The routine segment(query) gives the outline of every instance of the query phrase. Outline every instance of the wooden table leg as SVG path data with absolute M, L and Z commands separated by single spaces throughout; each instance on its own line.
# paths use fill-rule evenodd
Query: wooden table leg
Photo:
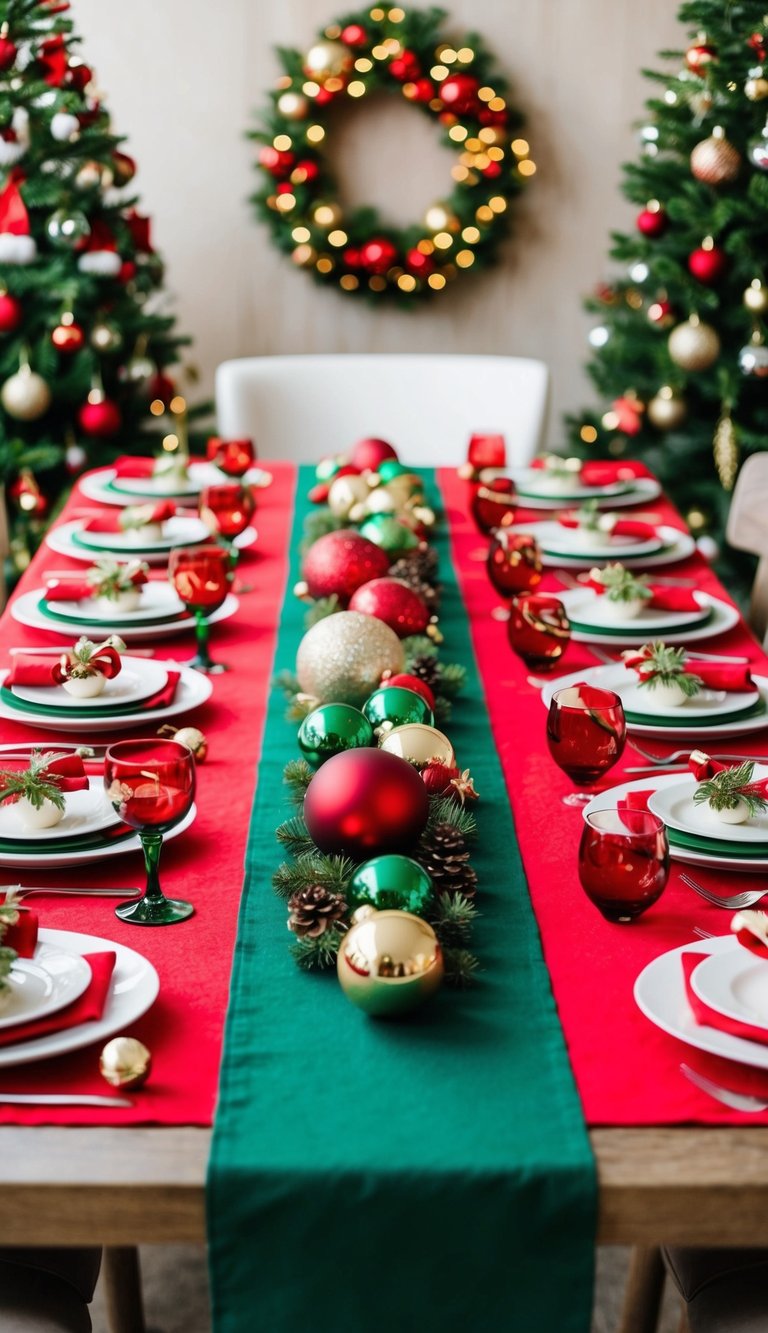
M 140 1271 L 138 1247 L 121 1246 L 104 1248 L 104 1273 L 107 1310 L 110 1333 L 146 1333 Z
M 618 1333 L 656 1333 L 665 1277 L 665 1271 L 660 1248 L 635 1246 L 632 1250 L 622 1313 Z

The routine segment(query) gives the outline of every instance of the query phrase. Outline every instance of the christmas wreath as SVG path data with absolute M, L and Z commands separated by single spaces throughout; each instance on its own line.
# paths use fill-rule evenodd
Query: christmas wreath
M 509 203 L 536 168 L 526 140 L 519 135 L 523 117 L 507 101 L 506 84 L 477 37 L 471 34 L 461 43 L 441 35 L 444 11 L 373 7 L 327 25 L 307 52 L 282 48 L 279 52 L 283 72 L 272 95 L 264 127 L 250 135 L 262 145 L 257 160 L 262 184 L 253 198 L 258 213 L 268 222 L 277 245 L 318 280 L 346 293 L 398 297 L 410 305 L 417 296 L 441 292 L 456 276 L 491 263 L 507 226 Z M 401 229 L 388 224 L 372 206 L 345 210 L 339 202 L 325 151 L 329 107 L 352 104 L 381 89 L 398 94 L 438 121 L 446 144 L 458 152 L 450 192 L 427 210 L 423 220 Z

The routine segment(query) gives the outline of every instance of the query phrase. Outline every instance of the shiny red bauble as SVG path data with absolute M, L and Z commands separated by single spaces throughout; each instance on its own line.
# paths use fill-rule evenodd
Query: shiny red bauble
M 687 49 L 685 55 L 685 61 L 689 70 L 700 77 L 704 77 L 707 66 L 717 58 L 717 52 L 715 47 L 706 43 L 696 43 Z
M 352 529 L 341 529 L 324 535 L 314 542 L 304 558 L 302 566 L 302 578 L 306 583 L 310 597 L 321 598 L 336 595 L 345 607 L 357 588 L 375 578 L 381 577 L 389 568 L 390 558 L 384 550 Z
M 260 165 L 274 176 L 279 177 L 287 176 L 295 165 L 296 160 L 294 154 L 290 152 L 277 150 L 272 145 L 264 145 L 259 152 L 258 160 Z
M 7 37 L 0 37 L 0 71 L 6 71 L 11 68 L 15 61 L 18 53 L 16 45 Z
M 85 334 L 81 325 L 73 321 L 67 323 L 63 321 L 51 331 L 51 341 L 58 351 L 67 355 L 75 353 L 81 349 L 85 341 Z
M 692 252 L 688 260 L 688 267 L 693 276 L 706 285 L 714 284 L 718 281 L 725 271 L 727 264 L 727 257 L 724 251 L 716 247 L 710 248 L 701 247 Z
M 637 215 L 636 222 L 637 229 L 644 235 L 650 239 L 654 239 L 660 237 L 666 229 L 668 222 L 668 217 L 663 208 L 656 209 L 646 208 Z
M 14 332 L 21 322 L 23 317 L 23 308 L 20 302 L 9 293 L 0 293 L 0 333 L 9 333 Z
M 359 252 L 359 262 L 363 269 L 372 274 L 377 275 L 383 274 L 394 265 L 398 257 L 397 248 L 392 241 L 384 237 L 374 237 L 361 246 Z
M 433 273 L 436 267 L 435 262 L 432 256 L 423 253 L 415 247 L 407 251 L 405 260 L 406 266 L 410 272 L 416 276 L 426 277 Z
M 423 633 L 430 622 L 430 613 L 425 603 L 408 584 L 399 579 L 382 577 L 361 585 L 353 594 L 349 603 L 349 609 L 377 618 L 387 624 L 401 638 Z
M 120 410 L 117 404 L 111 399 L 105 397 L 94 401 L 88 401 L 81 408 L 78 414 L 78 422 L 82 431 L 88 435 L 101 438 L 112 436 L 119 431 L 122 421 Z
M 351 454 L 352 467 L 359 472 L 368 470 L 375 471 L 385 459 L 397 459 L 397 453 L 393 446 L 383 439 L 373 437 L 360 440 L 355 445 Z M 334 475 L 338 476 L 343 474 L 345 470 L 341 469 Z
M 470 504 L 471 513 L 480 532 L 488 533 L 499 527 L 507 526 L 513 522 L 517 502 L 514 484 L 509 478 L 498 478 L 486 484 L 480 484 L 475 487 Z
M 382 687 L 392 686 L 408 689 L 420 695 L 432 710 L 434 710 L 435 698 L 433 691 L 427 684 L 418 677 L 409 673 L 396 673 L 383 678 L 381 682 Z
M 320 174 L 320 170 L 317 162 L 311 159 L 301 159 L 292 171 L 290 179 L 293 184 L 308 184 L 314 182 Z
M 445 79 L 440 86 L 440 91 L 439 95 L 444 105 L 452 111 L 460 115 L 471 111 L 476 107 L 479 85 L 478 80 L 467 74 L 454 74 Z
M 418 58 L 414 52 L 404 49 L 401 54 L 390 62 L 388 68 L 390 74 L 400 82 L 412 81 L 420 75 L 420 64 Z
M 360 24 L 352 23 L 345 26 L 341 33 L 341 40 L 345 45 L 353 47 L 361 47 L 365 45 L 367 41 L 367 35 L 365 30 Z
M 418 772 L 407 761 L 385 751 L 370 748 L 342 752 L 328 759 L 311 780 L 304 801 L 304 817 L 310 836 L 321 851 L 330 854 L 344 854 L 360 859 L 387 853 L 406 853 L 416 842 L 425 828 L 429 812 L 429 796 Z
M 436 97 L 436 92 L 435 85 L 427 78 L 423 77 L 407 83 L 403 90 L 404 94 L 409 100 L 424 103 L 428 103 Z

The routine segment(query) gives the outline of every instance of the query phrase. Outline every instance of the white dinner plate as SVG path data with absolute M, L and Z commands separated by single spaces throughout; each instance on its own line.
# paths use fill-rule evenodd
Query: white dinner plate
M 98 1042 L 102 1042 L 117 1032 L 126 1030 L 152 1006 L 159 990 L 159 978 L 153 965 L 136 951 L 120 943 L 72 931 L 40 929 L 39 943 L 70 953 L 89 954 L 110 950 L 115 952 L 116 960 L 106 1004 L 100 1020 L 83 1023 L 73 1028 L 0 1048 L 0 1068 L 8 1068 L 67 1053 Z
M 695 734 L 696 726 L 702 727 L 707 738 L 751 733 L 768 725 L 768 677 L 754 676 L 756 691 L 731 693 L 703 690 L 679 708 L 658 710 L 658 723 L 638 723 L 627 720 L 628 730 L 634 734 L 662 738 L 678 736 L 689 738 L 693 749 L 703 738 Z M 581 670 L 546 682 L 541 692 L 542 701 L 548 709 L 554 691 L 582 682 L 614 691 L 620 696 L 626 713 L 648 715 L 657 710 L 649 708 L 648 691 L 639 686 L 634 673 L 620 663 Z M 758 716 L 729 720 L 729 714 L 750 706 L 760 697 L 767 710 Z M 687 725 L 685 720 L 691 718 L 691 724 Z M 711 722 L 715 718 L 723 720 Z
M 103 614 L 96 608 L 95 599 L 59 600 L 39 606 L 44 596 L 44 589 L 37 590 L 38 608 L 41 615 L 51 623 L 56 623 L 56 619 L 64 619 L 98 629 L 103 625 L 131 627 L 189 614 L 169 581 L 161 578 L 149 581 L 142 586 L 140 606 L 133 610 L 117 610 Z
M 87 699 L 74 696 L 61 686 L 42 686 L 12 685 L 11 690 L 14 697 L 24 702 L 61 709 L 65 712 L 85 707 L 108 708 L 137 704 L 153 695 L 165 685 L 168 673 L 164 663 L 126 655 L 122 655 L 122 669 L 118 675 L 107 680 L 101 694 Z M 51 657 L 52 668 L 56 659 Z
M 163 536 L 157 541 L 141 541 L 138 532 L 134 535 L 124 532 L 114 533 L 85 530 L 82 521 L 76 528 L 73 535 L 76 539 L 73 544 L 84 546 L 97 554 L 114 553 L 123 556 L 130 555 L 142 557 L 145 551 L 167 554 L 173 547 L 197 545 L 210 540 L 211 535 L 205 523 L 196 516 L 174 515 L 162 524 Z
M 694 992 L 704 1003 L 725 1017 L 761 1028 L 768 1033 L 768 961 L 750 953 L 743 945 L 739 948 L 725 953 L 713 955 L 696 967 L 691 978 L 691 985 Z
M 0 853 L 0 866 L 11 868 L 42 869 L 48 871 L 62 870 L 100 862 L 108 858 L 142 851 L 140 840 L 137 834 L 114 843 L 107 842 L 103 845 L 71 852 L 56 852 L 54 864 L 52 855 L 44 852 Z M 196 815 L 196 808 L 194 803 L 187 816 L 163 835 L 165 843 L 183 833 L 192 823 Z
M 541 540 L 542 528 L 545 536 L 560 525 L 550 522 L 536 522 L 512 524 L 506 531 L 531 534 L 539 543 L 544 567 L 553 568 L 584 569 L 619 559 L 626 567 L 643 569 L 671 564 L 687 558 L 695 551 L 695 541 L 691 535 L 676 528 L 664 526 L 657 528 L 662 544 L 661 548 L 652 554 L 641 555 L 637 553 L 623 554 L 611 548 L 592 553 L 573 552 L 568 554 L 561 550 L 556 553 L 546 550 Z
M 720 853 L 711 853 L 676 845 L 670 847 L 671 858 L 685 864 L 724 870 L 731 872 L 751 873 L 762 870 L 768 870 L 768 857 L 733 857 Z M 630 792 L 647 791 L 656 792 L 680 782 L 680 774 L 676 773 L 659 776 L 650 768 L 647 775 L 631 782 L 621 783 L 596 794 L 594 798 L 582 808 L 583 818 L 597 810 L 616 808 L 618 801 L 626 797 Z
M 53 527 L 46 533 L 45 542 L 56 553 L 87 564 L 93 564 L 95 554 L 76 544 L 72 539 L 73 533 L 81 531 L 83 520 L 72 520 Z M 142 550 L 138 548 L 132 548 L 132 553 L 140 557 L 145 563 L 156 566 L 166 564 L 168 556 L 167 549 L 156 549 Z M 255 527 L 250 526 L 234 539 L 234 545 L 240 550 L 245 550 L 252 546 L 258 537 Z M 129 550 L 121 550 L 120 555 L 131 554 Z
M 643 643 L 666 637 L 668 633 L 693 628 L 701 624 L 709 617 L 711 610 L 711 599 L 701 592 L 693 593 L 698 605 L 698 610 L 685 612 L 645 608 L 634 618 L 618 619 L 613 610 L 613 605 L 605 594 L 599 594 L 590 588 L 572 588 L 558 595 L 565 607 L 572 626 L 577 623 L 583 630 L 609 634 L 621 642 L 625 633 L 643 636 Z
M 691 774 L 678 776 L 678 783 L 655 793 L 649 801 L 649 808 L 662 819 L 667 826 L 692 835 L 736 843 L 742 845 L 752 843 L 764 845 L 768 845 L 768 811 L 761 811 L 746 823 L 735 825 L 721 822 L 705 803 L 694 804 L 693 795 L 700 782 Z M 753 777 L 756 781 L 768 777 L 768 767 L 756 764 Z
M 744 952 L 733 934 L 689 943 L 666 952 L 646 966 L 635 981 L 634 998 L 639 1008 L 648 1019 L 663 1031 L 694 1048 L 756 1068 L 768 1069 L 768 1047 L 696 1022 L 690 1009 L 685 991 L 681 955 L 687 951 L 712 955 L 727 954 L 737 949 Z
M 664 631 L 663 637 L 667 644 L 685 644 L 705 640 L 726 632 L 738 624 L 740 616 L 736 606 L 703 592 L 696 594 L 702 605 L 708 607 L 712 614 L 701 623 L 690 623 L 693 617 L 689 616 L 688 627 Z M 605 629 L 580 627 L 573 627 L 571 636 L 574 642 L 594 643 L 621 646 L 642 646 L 654 638 L 656 631 L 652 630 L 644 618 L 638 618 L 638 621 L 626 621 L 626 631 L 609 633 Z M 569 599 L 575 591 L 577 597 L 581 597 L 580 590 L 568 590 L 557 594 L 569 614 Z
M 33 959 L 18 958 L 14 963 L 10 975 L 11 994 L 0 1011 L 0 1030 L 43 1018 L 60 1010 L 76 1000 L 88 987 L 92 975 L 90 966 L 80 954 L 64 951 L 49 944 L 38 944 Z
M 628 537 L 611 536 L 607 544 L 587 544 L 586 536 L 583 543 L 574 537 L 574 532 L 553 519 L 537 521 L 533 526 L 534 534 L 543 554 L 559 559 L 563 557 L 584 559 L 592 564 L 599 561 L 622 561 L 627 557 L 637 558 L 657 554 L 665 546 L 662 536 L 636 540 Z
M 103 781 L 100 777 L 88 777 L 88 789 L 65 793 L 65 812 L 60 822 L 50 828 L 34 829 L 24 824 L 18 814 L 15 803 L 0 805 L 0 839 L 9 841 L 38 842 L 43 845 L 47 841 L 80 836 L 95 833 L 118 824 L 120 820 L 105 797 Z
M 102 503 L 123 506 L 134 504 L 139 496 L 148 499 L 177 498 L 193 498 L 198 496 L 204 486 L 219 484 L 229 479 L 213 464 L 201 462 L 190 464 L 188 479 L 183 483 L 162 484 L 152 478 L 117 478 L 115 469 L 109 467 L 87 472 L 79 480 L 80 490 L 86 498 Z M 242 479 L 244 484 L 261 488 L 268 486 L 272 479 L 270 474 L 263 469 L 254 466 Z
M 77 637 L 84 632 L 97 632 L 104 636 L 113 631 L 126 641 L 147 640 L 176 635 L 194 631 L 194 619 L 189 613 L 177 619 L 138 621 L 129 624 L 122 618 L 93 625 L 87 625 L 75 619 L 57 621 L 41 612 L 38 606 L 43 590 L 37 589 L 17 597 L 11 604 L 11 614 L 17 622 L 30 628 L 64 636 L 68 639 Z M 229 618 L 237 611 L 239 604 L 237 597 L 230 593 L 222 605 L 208 616 L 208 623 L 212 624 Z M 166 585 L 148 584 L 149 587 Z
M 181 672 L 173 702 L 165 707 L 152 708 L 140 712 L 97 715 L 90 717 L 76 716 L 63 710 L 56 714 L 44 714 L 11 707 L 0 697 L 0 719 L 12 721 L 46 730 L 60 732 L 89 733 L 149 727 L 199 707 L 210 698 L 213 688 L 212 678 L 194 669 L 173 664 Z M 7 673 L 0 672 L 0 684 Z
M 508 469 L 503 475 L 511 477 L 515 483 L 521 501 L 526 508 L 547 510 L 561 509 L 573 503 L 582 503 L 587 500 L 595 500 L 601 510 L 651 503 L 662 493 L 660 483 L 652 478 L 640 478 L 606 487 L 582 487 L 565 495 L 542 491 L 530 488 L 530 477 L 542 475 L 536 469 Z

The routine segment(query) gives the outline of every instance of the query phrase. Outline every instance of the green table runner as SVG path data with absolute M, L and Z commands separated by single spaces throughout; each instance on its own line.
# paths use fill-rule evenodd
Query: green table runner
M 280 799 L 283 764 L 296 755 L 295 728 L 284 721 L 285 701 L 278 690 L 270 698 L 249 841 L 208 1185 L 208 1216 L 215 1333 L 390 1333 L 439 1328 L 441 1333 L 586 1332 L 590 1320 L 596 1191 L 590 1149 L 532 913 L 500 766 L 493 745 L 445 534 L 438 539 L 444 591 L 440 621 L 446 639 L 442 660 L 464 662 L 469 676 L 448 729 L 462 765 L 471 767 L 479 793 L 479 843 L 472 856 L 480 877 L 478 904 L 482 914 L 472 938 L 483 968 L 478 985 L 466 993 L 444 990 L 429 1006 L 401 1023 L 372 1022 L 345 999 L 334 976 L 301 973 L 289 955 L 285 910 L 269 883 L 280 857 L 273 831 L 289 809 Z M 293 668 L 306 609 L 287 592 L 276 653 L 276 668 Z M 301 469 L 288 589 L 298 577 L 298 549 L 312 469 Z

